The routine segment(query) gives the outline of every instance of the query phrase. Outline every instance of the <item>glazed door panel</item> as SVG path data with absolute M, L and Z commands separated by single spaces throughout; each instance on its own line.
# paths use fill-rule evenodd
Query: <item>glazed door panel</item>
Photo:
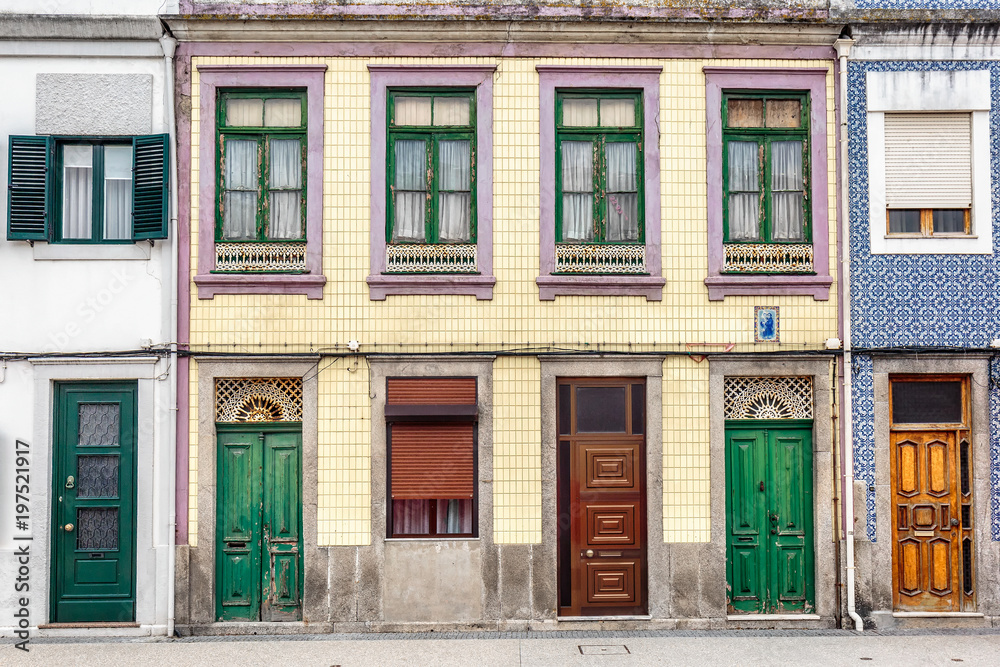
M 218 436 L 219 447 L 217 540 L 217 620 L 299 620 L 301 616 L 301 474 L 300 467 L 301 435 L 297 432 L 242 430 L 221 430 Z
M 971 530 L 964 530 L 963 519 L 968 523 L 971 507 L 963 507 L 960 479 L 964 480 L 962 466 L 969 463 L 959 461 L 956 431 L 897 431 L 890 434 L 894 518 L 893 527 L 893 549 L 894 609 L 901 611 L 950 612 L 963 610 L 963 570 L 971 569 Z M 963 561 L 963 536 L 966 532 L 970 536 L 965 550 L 970 552 L 968 567 Z M 966 587 L 971 594 L 971 581 Z
M 810 611 L 813 607 L 812 481 L 811 428 L 751 428 L 729 427 L 726 433 L 727 507 L 727 585 L 730 611 L 752 613 L 782 613 Z
M 644 413 L 632 407 L 644 400 L 643 385 L 635 381 L 561 380 L 560 407 L 564 428 L 559 440 L 560 578 L 560 616 L 633 615 L 646 613 L 645 482 Z M 606 414 L 598 415 L 588 409 L 588 401 L 600 402 Z M 575 401 L 577 391 L 584 397 Z
M 135 613 L 136 393 L 135 383 L 95 383 L 91 384 L 59 384 L 56 393 L 53 459 L 53 499 L 52 621 L 56 623 L 81 622 L 126 622 L 135 620 Z

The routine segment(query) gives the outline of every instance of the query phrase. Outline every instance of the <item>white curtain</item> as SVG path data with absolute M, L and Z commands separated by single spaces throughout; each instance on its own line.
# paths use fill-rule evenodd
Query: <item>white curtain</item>
M 795 241 L 804 239 L 804 230 L 803 193 L 804 187 L 802 153 L 803 147 L 801 141 L 783 141 L 771 143 L 772 195 L 772 208 L 773 222 L 772 239 L 778 241 Z
M 432 124 L 431 107 L 431 98 L 427 97 L 396 97 L 394 102 L 395 106 L 395 125 L 400 126 L 408 125 L 415 126 L 428 126 Z
M 231 98 L 226 101 L 226 125 L 232 127 L 258 127 L 262 125 L 263 107 L 263 99 L 247 98 Z
M 589 98 L 565 98 L 562 103 L 563 115 L 563 125 L 575 127 L 594 127 L 598 125 L 598 110 L 597 99 Z
M 426 169 L 426 142 L 422 140 L 396 140 L 395 145 L 395 212 L 392 237 L 392 242 L 423 242 L 425 237 Z
M 439 146 L 439 191 L 439 238 L 440 242 L 464 242 L 470 240 L 471 202 L 470 186 L 471 182 L 471 146 L 469 141 L 440 141 Z
M 249 240 L 256 239 L 256 219 L 258 192 L 258 145 L 256 140 L 226 140 L 225 189 L 223 220 L 223 238 L 229 240 Z
M 266 100 L 264 104 L 264 125 L 268 127 L 296 127 L 301 125 L 301 100 L 297 98 L 277 98 Z
M 93 146 L 68 145 L 63 147 L 63 196 L 62 239 L 90 239 L 92 234 L 93 170 Z
M 637 146 L 633 143 L 617 142 L 610 142 L 605 145 L 607 165 L 607 220 L 606 241 L 636 241 L 639 237 L 637 180 L 636 165 Z
M 467 499 L 462 500 L 452 499 L 450 500 L 437 500 L 437 534 L 472 534 L 472 501 Z
M 758 146 L 756 142 L 732 142 L 728 143 L 729 218 L 728 223 L 729 239 L 733 241 L 745 241 L 760 240 L 759 224 L 759 177 Z
M 270 160 L 269 169 L 270 193 L 269 239 L 302 239 L 301 202 L 301 184 L 302 164 L 301 145 L 298 139 L 270 140 Z
M 104 148 L 104 174 L 105 178 L 104 207 L 104 238 L 118 240 L 131 239 L 132 212 L 132 145 L 109 145 Z
M 593 142 L 573 141 L 565 141 L 561 143 L 562 159 L 562 188 L 563 192 L 562 241 L 567 242 L 589 241 L 593 239 Z
M 470 107 L 468 98 L 460 97 L 434 97 L 433 125 L 438 126 L 465 126 L 469 125 Z
M 631 99 L 602 99 L 600 102 L 600 124 L 604 127 L 634 127 L 636 124 L 635 111 L 635 102 Z
M 430 500 L 407 500 L 394 499 L 392 510 L 392 526 L 393 534 L 414 534 L 425 535 L 430 533 L 430 509 Z

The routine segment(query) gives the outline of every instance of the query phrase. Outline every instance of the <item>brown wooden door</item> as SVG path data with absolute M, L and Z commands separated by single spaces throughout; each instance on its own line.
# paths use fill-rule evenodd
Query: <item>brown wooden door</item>
M 559 385 L 559 536 L 560 616 L 629 615 L 645 614 L 647 609 L 645 527 L 646 521 L 645 476 L 645 395 L 643 381 L 630 379 L 560 380 Z
M 967 610 L 971 601 L 971 505 L 963 502 L 971 493 L 962 493 L 968 473 L 967 455 L 960 461 L 956 436 L 966 436 L 965 432 L 952 430 L 893 431 L 890 436 L 892 479 L 893 519 L 894 608 L 899 611 L 954 612 Z M 968 450 L 967 437 L 962 437 L 962 446 Z

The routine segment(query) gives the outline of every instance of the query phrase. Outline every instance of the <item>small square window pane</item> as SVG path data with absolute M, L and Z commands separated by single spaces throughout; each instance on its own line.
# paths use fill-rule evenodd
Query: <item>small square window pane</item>
M 285 239 L 290 240 L 301 239 L 303 235 L 301 220 L 301 191 L 294 190 L 292 191 L 272 191 L 271 195 L 268 237 L 272 239 Z
M 394 220 L 392 236 L 392 242 L 425 242 L 425 207 L 426 197 L 424 192 L 401 192 L 397 191 L 394 195 Z
M 467 193 L 440 193 L 439 198 L 439 241 L 443 243 L 460 243 L 469 241 L 471 237 L 471 195 Z
M 266 100 L 264 104 L 264 125 L 268 127 L 295 127 L 300 126 L 302 122 L 301 113 L 301 99 L 297 98 L 279 98 Z
M 434 97 L 433 122 L 434 126 L 466 126 L 470 124 L 470 102 L 468 98 L 445 97 Z
M 258 197 L 256 192 L 249 192 L 231 191 L 225 193 L 223 203 L 223 226 L 222 235 L 224 240 L 256 240 L 256 224 L 257 202 Z
M 948 209 L 937 209 L 932 212 L 933 228 L 933 233 L 965 233 L 966 229 L 965 225 L 966 211 L 961 209 L 950 210 Z
M 607 218 L 606 241 L 637 241 L 639 237 L 638 210 L 638 197 L 636 193 L 615 193 L 607 192 Z
M 395 97 L 395 125 L 400 126 L 408 125 L 413 126 L 429 126 L 432 124 L 431 105 L 431 97 Z
M 727 103 L 728 105 L 728 126 L 735 128 L 745 127 L 752 128 L 763 127 L 763 101 L 758 99 L 729 99 Z
M 428 535 L 430 531 L 430 500 L 392 499 L 392 535 Z
M 888 225 L 890 234 L 908 234 L 912 233 L 916 234 L 921 232 L 920 215 L 920 210 L 905 210 L 897 209 L 888 211 Z
M 626 387 L 576 387 L 576 401 L 577 433 L 610 432 L 624 433 L 626 429 Z
M 600 102 L 600 125 L 603 127 L 634 127 L 636 124 L 635 111 L 635 101 L 632 99 L 602 99 Z
M 258 98 L 232 98 L 227 100 L 226 105 L 226 125 L 232 127 L 261 127 L 263 118 L 263 100 Z
M 436 533 L 441 534 L 469 534 L 473 533 L 472 499 L 436 500 L 437 520 Z
M 400 190 L 421 191 L 426 189 L 427 172 L 426 151 L 426 142 L 422 140 L 397 140 L 394 147 L 395 159 L 395 189 Z
M 88 239 L 92 237 L 93 203 L 93 145 L 65 145 L 63 149 L 63 174 L 62 239 Z
M 562 125 L 572 127 L 594 127 L 598 126 L 598 100 L 591 98 L 565 98 L 562 105 L 563 114 Z
M 771 128 L 797 128 L 801 126 L 801 102 L 798 100 L 768 100 L 766 107 L 766 127 Z

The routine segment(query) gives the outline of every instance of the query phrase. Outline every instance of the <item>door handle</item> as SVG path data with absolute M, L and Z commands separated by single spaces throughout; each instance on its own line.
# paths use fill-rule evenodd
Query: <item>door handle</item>
M 952 518 L 950 522 L 951 526 L 953 527 L 957 527 L 960 523 L 958 519 L 956 518 Z
M 68 489 L 73 489 L 75 485 L 75 481 L 73 476 L 71 474 L 67 479 L 65 484 L 65 488 Z
M 67 532 L 71 532 L 73 531 L 75 527 L 73 523 L 68 523 L 64 526 L 64 530 Z
M 594 552 L 592 549 L 588 549 L 583 553 L 586 557 L 590 558 L 594 556 Z

